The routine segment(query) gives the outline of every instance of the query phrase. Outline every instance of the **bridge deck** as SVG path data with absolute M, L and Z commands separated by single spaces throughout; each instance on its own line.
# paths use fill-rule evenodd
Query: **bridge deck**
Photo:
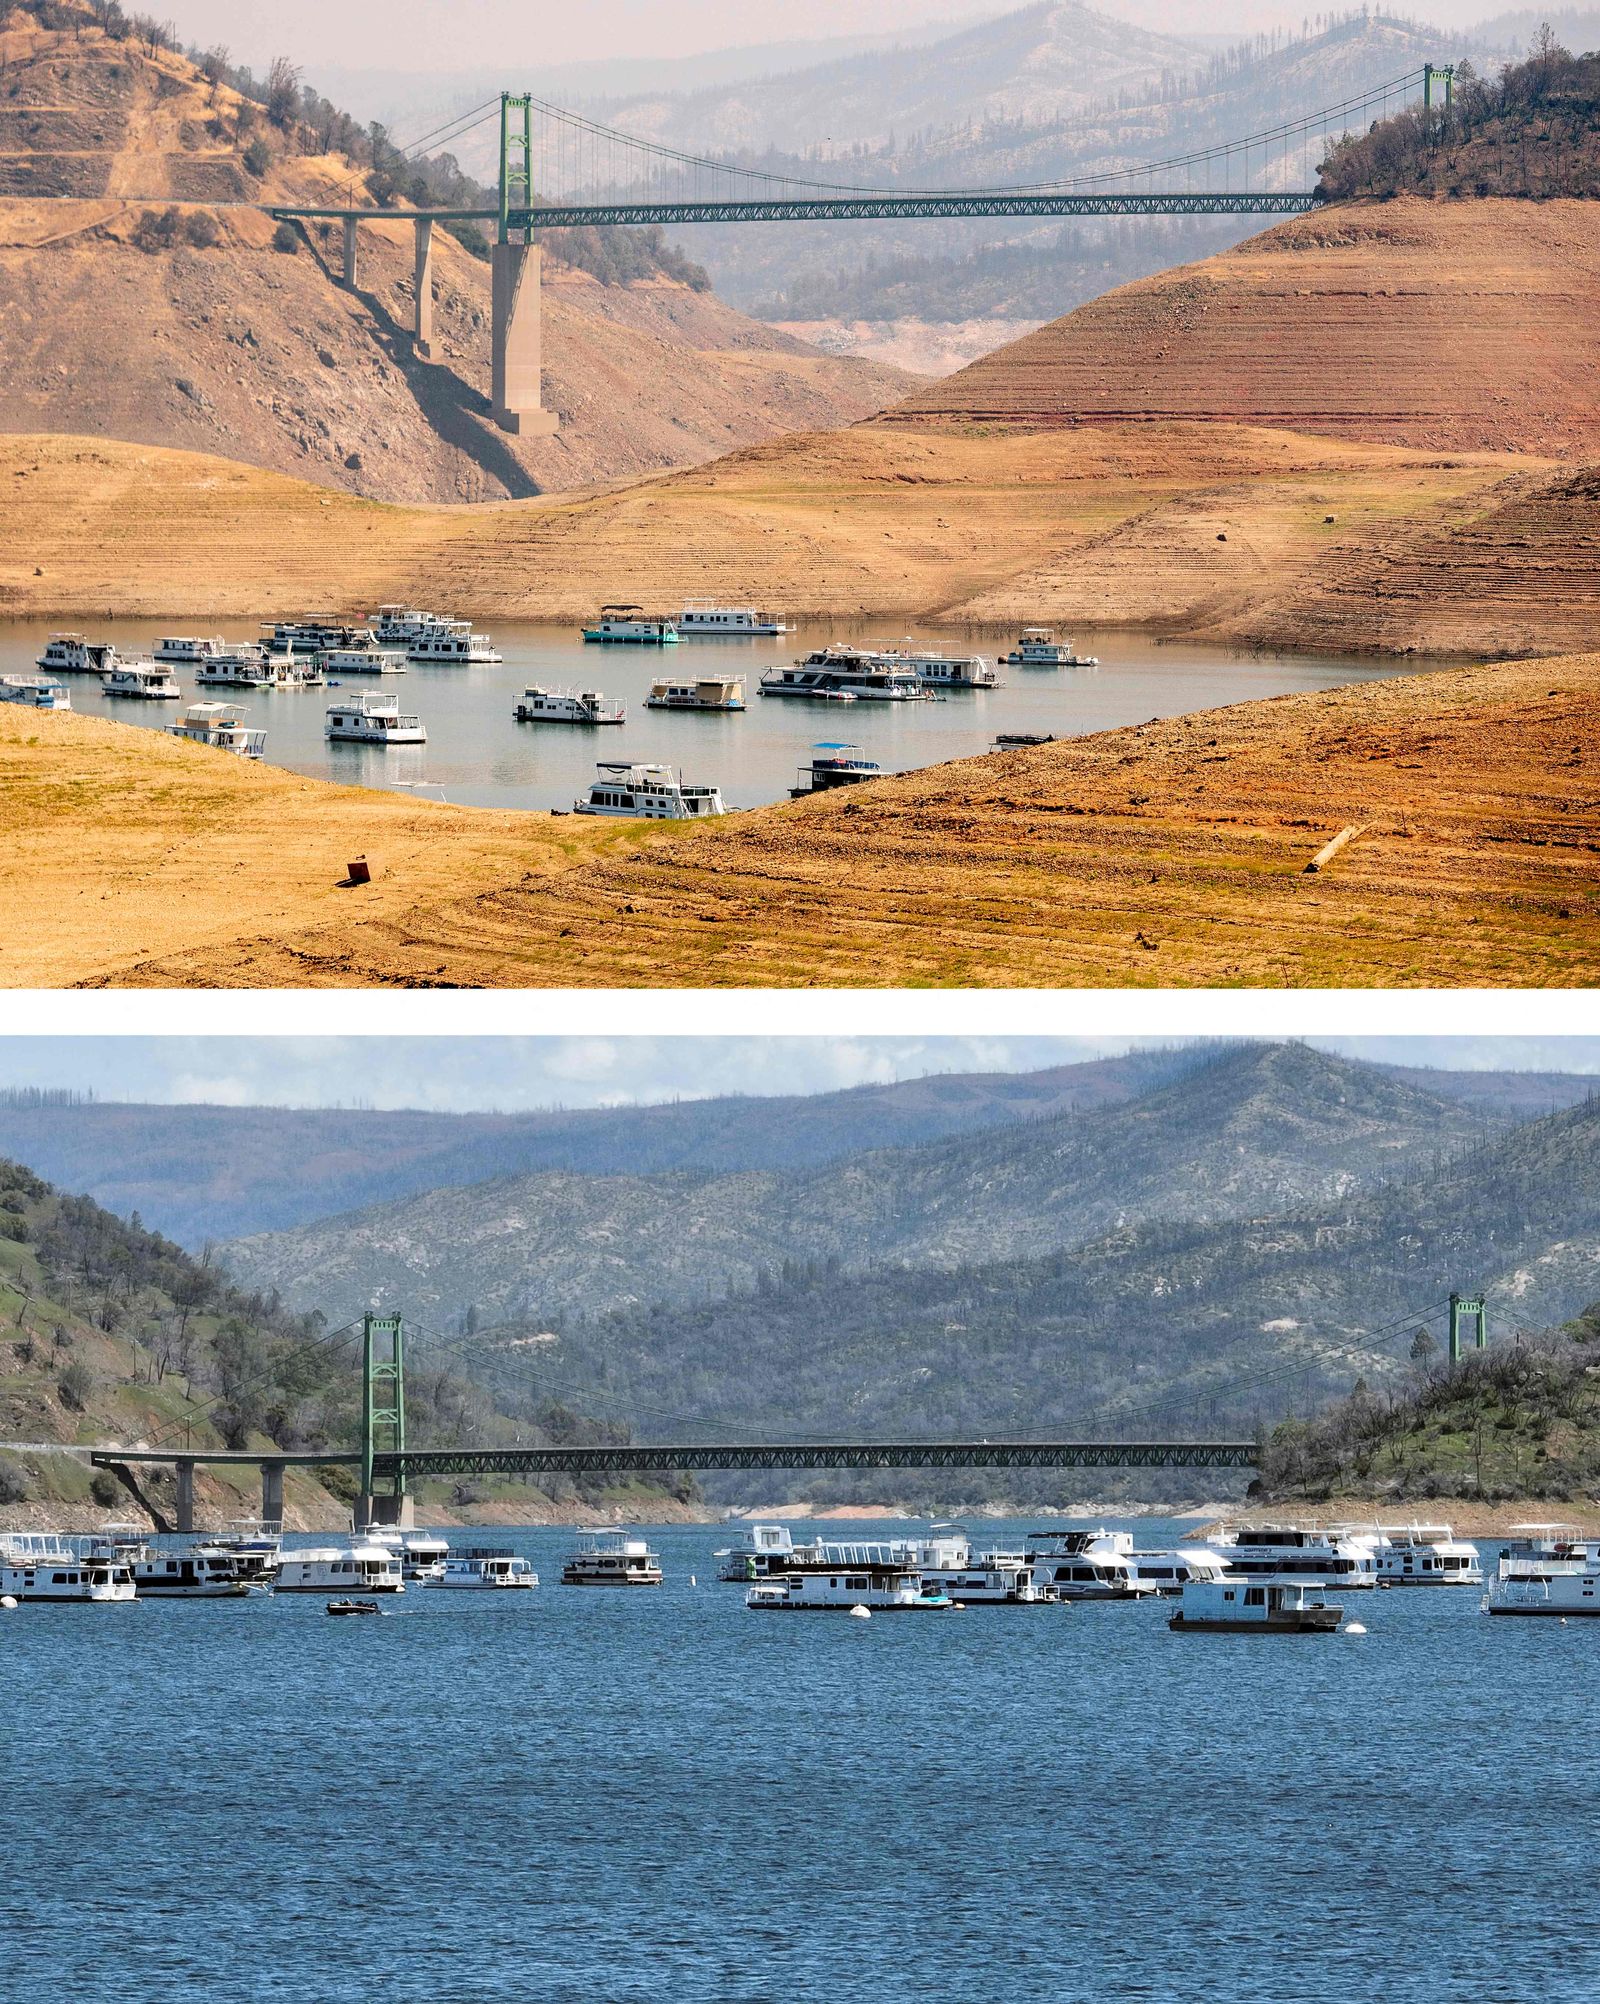
M 1198 1441 L 950 1441 L 661 1444 L 413 1450 L 374 1454 L 374 1477 L 404 1476 L 413 1480 L 446 1475 L 501 1475 L 625 1473 L 667 1469 L 694 1470 L 956 1467 L 1099 1468 L 1124 1467 L 1255 1467 L 1259 1453 L 1254 1441 L 1234 1440 Z M 276 1453 L 248 1451 L 107 1448 L 93 1449 L 90 1458 L 95 1465 L 191 1462 L 196 1465 L 286 1467 L 361 1464 L 357 1451 Z
M 966 193 L 953 191 L 918 195 L 618 202 L 593 204 L 542 204 L 509 213 L 509 226 L 515 229 L 625 225 L 629 226 L 760 221 L 827 221 L 904 218 L 1089 217 L 1225 214 L 1298 214 L 1317 206 L 1318 196 L 1308 190 L 1253 193 Z M 414 210 L 273 205 L 269 212 L 276 219 L 343 221 L 498 221 L 498 209 Z

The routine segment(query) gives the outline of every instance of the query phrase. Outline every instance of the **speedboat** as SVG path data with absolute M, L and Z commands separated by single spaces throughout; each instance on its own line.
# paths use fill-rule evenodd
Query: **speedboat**
M 619 704 L 609 707 L 603 694 L 598 691 L 548 690 L 536 684 L 525 689 L 513 712 L 515 720 L 522 722 L 543 722 L 588 725 L 622 725 L 625 721 L 625 708 Z
M 717 817 L 726 812 L 718 787 L 683 783 L 675 769 L 663 764 L 632 764 L 624 762 L 599 762 L 596 779 L 586 800 L 574 802 L 574 813 L 629 818 L 682 819 Z
M 581 1534 L 576 1548 L 564 1564 L 561 1583 L 585 1586 L 658 1586 L 664 1581 L 659 1559 L 645 1541 L 622 1531 L 604 1530 Z
M 326 1606 L 326 1613 L 331 1616 L 379 1615 L 381 1610 L 377 1601 L 350 1599 L 330 1600 Z

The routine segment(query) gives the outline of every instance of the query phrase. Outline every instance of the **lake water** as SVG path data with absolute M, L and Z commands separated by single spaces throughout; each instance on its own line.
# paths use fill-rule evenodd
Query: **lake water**
M 1367 659 L 1239 653 L 1102 630 L 1076 636 L 1103 664 L 1095 670 L 1000 669 L 1005 687 L 929 703 L 822 703 L 758 697 L 759 674 L 832 639 L 891 640 L 997 656 L 1015 637 L 878 621 L 807 623 L 778 641 L 701 639 L 666 649 L 586 646 L 571 626 L 493 624 L 503 666 L 469 668 L 411 663 L 405 675 L 344 677 L 341 689 L 258 695 L 227 689 L 196 689 L 190 669 L 173 668 L 185 696 L 237 702 L 251 726 L 267 730 L 267 760 L 317 778 L 409 789 L 459 804 L 509 808 L 566 808 L 589 791 L 597 758 L 660 761 L 679 767 L 685 780 L 718 784 L 729 807 L 751 807 L 784 798 L 816 740 L 850 740 L 891 771 L 908 769 L 982 753 L 1000 732 L 1085 733 L 1230 703 L 1413 672 Z M 377 689 L 420 717 L 429 734 L 426 746 L 388 748 L 326 743 L 326 707 Z M 663 712 L 643 707 L 652 679 L 665 667 L 677 672 L 733 669 L 746 677 L 748 710 L 738 714 Z M 627 706 L 626 724 L 599 729 L 513 721 L 514 702 L 530 682 L 550 687 L 596 687 Z M 160 729 L 182 705 L 107 698 L 93 675 L 62 676 L 76 710 Z M 163 622 L 103 621 L 86 629 L 92 637 L 113 639 L 123 655 L 148 652 L 156 633 L 210 634 L 217 622 L 180 616 Z M 33 672 L 51 623 L 0 621 L 0 673 Z M 222 628 L 232 640 L 252 637 L 246 623 Z
M 574 2004 L 795 2004 L 1155 2000 L 1160 2003 L 1576 2004 L 1600 1994 L 1600 1766 L 1586 1704 L 1600 1674 L 1600 1624 L 1489 1620 L 1471 1589 L 1351 1594 L 1365 1638 L 1171 1636 L 1164 1603 L 793 1621 L 745 1611 L 741 1589 L 715 1583 L 712 1552 L 730 1532 L 706 1525 L 654 1533 L 669 1579 L 658 1592 L 579 1591 L 554 1584 L 570 1532 L 488 1533 L 530 1554 L 545 1583 L 532 1595 L 406 1593 L 378 1621 L 328 1621 L 319 1598 L 0 1612 L 0 1793 L 8 1884 L 0 1930 L 0 1998 L 11 2004 L 71 1999 Z M 1160 1544 L 1179 1528 L 1144 1521 L 1139 1542 Z

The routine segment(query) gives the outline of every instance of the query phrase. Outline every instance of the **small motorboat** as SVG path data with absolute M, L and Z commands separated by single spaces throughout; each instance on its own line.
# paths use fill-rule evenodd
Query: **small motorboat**
M 327 1614 L 331 1616 L 379 1615 L 381 1611 L 379 1604 L 374 1600 L 354 1599 L 329 1600 L 326 1607 Z

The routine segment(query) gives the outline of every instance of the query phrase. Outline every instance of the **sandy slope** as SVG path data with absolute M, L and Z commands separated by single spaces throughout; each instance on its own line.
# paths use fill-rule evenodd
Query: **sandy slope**
M 913 395 L 892 417 L 1050 425 L 1210 420 L 1449 450 L 1500 450 L 1551 456 L 1600 452 L 1600 412 L 1593 386 L 1600 359 L 1600 214 L 1593 202 L 1496 199 L 1434 203 L 1407 197 L 1387 203 L 1346 205 L 1290 220 L 1225 253 L 1120 288 Z
M 422 806 L 260 770 L 97 719 L 0 714 L 0 813 L 16 835 L 0 855 L 0 978 L 13 985 L 951 985 L 1571 985 L 1600 979 L 1600 656 L 1419 676 L 1233 708 L 886 779 L 856 793 L 757 811 L 681 835 Z M 377 855 L 386 873 L 371 894 L 335 889 L 347 852 Z M 1323 875 L 1305 875 L 1306 860 L 1344 823 L 1367 830 Z

